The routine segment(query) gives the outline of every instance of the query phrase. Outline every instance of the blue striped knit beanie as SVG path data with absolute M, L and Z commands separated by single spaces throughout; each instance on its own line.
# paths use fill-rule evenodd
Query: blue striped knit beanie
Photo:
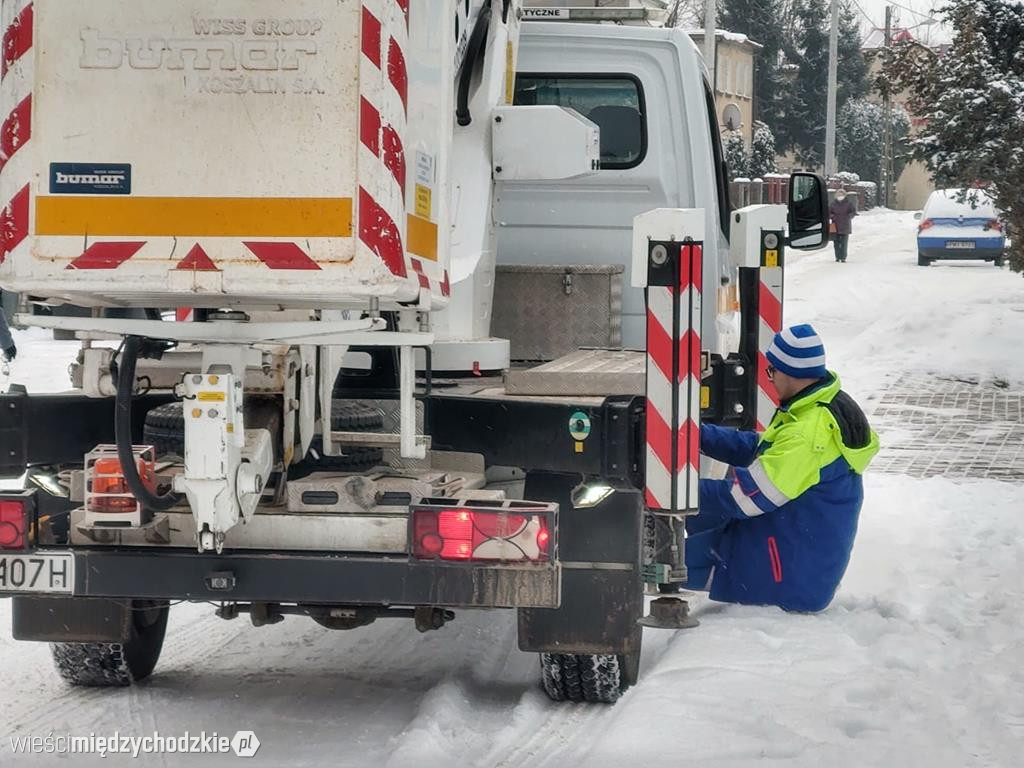
M 766 357 L 776 369 L 794 378 L 807 379 L 815 379 L 827 377 L 828 372 L 825 366 L 825 351 L 822 341 L 810 324 L 802 324 L 787 328 L 776 334 L 766 353 Z

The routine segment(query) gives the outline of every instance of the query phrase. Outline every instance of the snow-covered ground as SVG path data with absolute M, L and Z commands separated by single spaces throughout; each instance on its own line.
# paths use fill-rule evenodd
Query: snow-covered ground
M 52 672 L 46 647 L 9 640 L 9 606 L 0 600 L 0 766 L 69 765 L 57 756 L 12 757 L 8 736 L 104 733 L 134 734 L 254 730 L 263 743 L 254 765 L 293 766 L 619 766 L 624 765 L 721 767 L 763 765 L 951 768 L 1020 765 L 1024 736 L 1024 494 L 1021 483 L 923 478 L 869 472 L 860 530 L 850 569 L 833 605 L 820 616 L 698 602 L 699 629 L 677 633 L 647 630 L 641 682 L 612 707 L 555 705 L 538 690 L 536 658 L 517 650 L 513 615 L 464 611 L 444 630 L 419 636 L 409 622 L 382 622 L 353 632 L 332 632 L 296 618 L 262 629 L 214 618 L 208 605 L 185 605 L 175 608 L 163 657 L 153 680 L 130 690 L 67 689 Z M 869 410 L 900 377 L 940 375 L 1007 384 L 1000 391 L 1024 391 L 1024 281 L 989 264 L 959 263 L 917 267 L 911 214 L 880 211 L 857 218 L 848 264 L 835 264 L 830 252 L 791 256 L 786 286 L 787 320 L 814 322 L 846 387 Z M 61 388 L 70 347 L 19 333 L 21 351 L 11 377 L 38 387 Z M 144 758 L 143 764 L 217 766 L 224 760 Z M 77 757 L 74 765 L 126 764 L 132 761 Z

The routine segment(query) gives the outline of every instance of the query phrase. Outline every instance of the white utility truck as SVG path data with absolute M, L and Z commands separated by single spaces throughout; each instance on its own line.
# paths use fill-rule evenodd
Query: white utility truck
M 59 673 L 72 684 L 125 685 L 148 676 L 157 664 L 171 601 L 210 601 L 225 620 L 247 613 L 256 627 L 299 614 L 332 629 L 352 629 L 386 617 L 410 617 L 421 631 L 441 629 L 462 608 L 517 609 L 520 648 L 540 653 L 544 689 L 555 699 L 612 701 L 637 678 L 643 625 L 688 626 L 685 602 L 673 595 L 685 580 L 683 520 L 696 512 L 700 419 L 754 428 L 772 412 L 761 349 L 780 322 L 784 247 L 820 247 L 827 239 L 824 184 L 812 174 L 791 179 L 789 205 L 730 210 L 714 100 L 696 47 L 677 29 L 527 21 L 517 0 L 88 0 L 2 0 L 0 289 L 20 295 L 16 322 L 82 341 L 68 393 L 40 396 L 15 387 L 0 397 L 0 477 L 26 477 L 25 490 L 0 492 L 0 594 L 13 597 L 14 637 L 51 643 Z M 643 619 L 645 587 L 663 595 Z

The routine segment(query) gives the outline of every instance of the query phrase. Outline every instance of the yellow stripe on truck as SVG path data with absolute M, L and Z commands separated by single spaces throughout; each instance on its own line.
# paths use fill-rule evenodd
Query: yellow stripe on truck
M 436 224 L 427 219 L 417 216 L 407 215 L 407 250 L 411 253 L 424 259 L 432 261 L 437 261 L 438 228 Z
M 352 237 L 353 219 L 353 202 L 351 198 L 234 198 L 39 196 L 36 200 L 36 236 L 119 236 L 270 237 Z

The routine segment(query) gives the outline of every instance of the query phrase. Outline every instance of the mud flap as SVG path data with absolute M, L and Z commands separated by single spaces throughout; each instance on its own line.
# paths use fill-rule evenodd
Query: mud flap
M 518 641 L 521 650 L 554 653 L 629 655 L 640 653 L 642 628 L 636 623 L 643 616 L 644 604 L 641 564 L 642 497 L 639 491 L 615 491 L 593 507 L 575 508 L 572 502 L 573 491 L 582 481 L 581 476 L 534 472 L 527 475 L 524 499 L 559 502 L 558 554 L 562 565 L 561 606 L 555 609 L 521 609 L 518 613 Z
M 17 596 L 12 598 L 12 620 L 13 636 L 16 640 L 51 642 L 96 643 L 119 643 L 127 641 L 132 635 L 131 607 L 128 601 L 117 601 L 102 599 L 59 597 L 23 597 Z

